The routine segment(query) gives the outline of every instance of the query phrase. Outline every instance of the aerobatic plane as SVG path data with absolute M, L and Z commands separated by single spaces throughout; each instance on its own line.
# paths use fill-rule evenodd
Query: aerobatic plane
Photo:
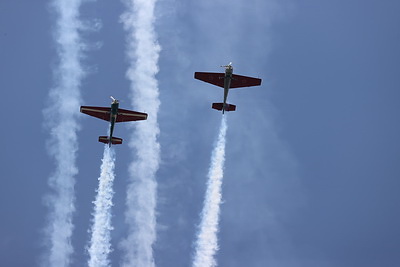
M 111 147 L 112 144 L 122 144 L 122 139 L 117 137 L 113 137 L 114 125 L 119 122 L 124 122 L 142 120 L 147 120 L 147 114 L 145 113 L 122 109 L 119 108 L 119 101 L 111 96 L 112 102 L 110 107 L 81 106 L 79 111 L 88 115 L 102 119 L 110 122 L 110 127 L 109 136 L 99 136 L 99 142 L 107 144 Z
M 232 62 L 225 66 L 220 66 L 225 68 L 225 73 L 196 72 L 195 71 L 194 78 L 224 88 L 224 98 L 223 103 L 213 103 L 211 108 L 218 110 L 222 110 L 222 114 L 226 111 L 236 111 L 236 105 L 226 103 L 229 89 L 234 88 L 244 87 L 257 86 L 261 85 L 261 79 L 250 77 L 233 74 Z

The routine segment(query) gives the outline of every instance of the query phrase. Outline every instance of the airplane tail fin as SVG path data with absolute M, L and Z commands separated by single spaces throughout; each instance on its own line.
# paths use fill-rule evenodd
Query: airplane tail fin
M 115 137 L 112 137 L 111 140 L 111 142 L 108 136 L 99 136 L 99 140 L 97 141 L 107 144 L 122 144 L 123 139 Z
M 235 111 L 236 109 L 236 105 L 226 103 L 225 106 L 225 111 Z M 213 109 L 220 110 L 220 111 L 223 110 L 223 103 L 213 103 L 212 106 Z

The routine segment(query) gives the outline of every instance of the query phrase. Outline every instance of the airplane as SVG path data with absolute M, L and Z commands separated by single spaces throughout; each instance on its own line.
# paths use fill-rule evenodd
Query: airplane
M 225 66 L 220 66 L 225 68 L 225 73 L 198 72 L 195 71 L 194 78 L 224 88 L 224 98 L 223 103 L 213 103 L 211 108 L 218 110 L 222 110 L 223 115 L 225 111 L 236 111 L 236 105 L 230 104 L 226 102 L 228 94 L 229 89 L 234 88 L 244 87 L 257 86 L 261 85 L 261 79 L 250 77 L 233 74 L 232 61 L 229 64 Z
M 111 103 L 111 107 L 80 106 L 80 112 L 85 114 L 105 120 L 110 122 L 110 129 L 109 136 L 99 136 L 98 141 L 109 145 L 110 148 L 112 144 L 122 144 L 122 139 L 117 137 L 113 137 L 114 125 L 119 122 L 124 122 L 142 120 L 147 120 L 147 114 L 129 110 L 121 109 L 119 107 L 119 101 L 115 99 L 115 98 L 111 96 L 112 101 Z

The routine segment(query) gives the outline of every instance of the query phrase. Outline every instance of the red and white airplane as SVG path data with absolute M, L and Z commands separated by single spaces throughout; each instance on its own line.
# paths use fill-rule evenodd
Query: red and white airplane
M 194 78 L 224 88 L 224 98 L 223 103 L 213 103 L 211 108 L 218 110 L 222 110 L 222 114 L 225 111 L 236 111 L 236 106 L 232 104 L 229 104 L 226 102 L 228 94 L 229 89 L 234 88 L 244 87 L 257 86 L 261 85 L 261 79 L 250 77 L 233 74 L 233 70 L 232 63 L 225 66 L 220 66 L 225 68 L 225 73 L 198 72 L 195 71 Z
M 110 122 L 110 132 L 109 136 L 99 136 L 99 142 L 107 144 L 111 147 L 112 144 L 122 144 L 122 139 L 117 137 L 113 137 L 114 125 L 118 122 L 124 122 L 142 120 L 147 120 L 147 114 L 129 110 L 121 109 L 119 107 L 119 101 L 111 96 L 112 102 L 110 107 L 80 106 L 80 112 L 84 113 L 91 116 L 99 118 Z

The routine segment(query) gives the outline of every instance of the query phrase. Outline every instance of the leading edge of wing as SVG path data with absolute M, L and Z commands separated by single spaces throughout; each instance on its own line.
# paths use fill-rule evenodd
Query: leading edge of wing
M 101 119 L 106 121 L 110 121 L 110 114 L 111 108 L 107 107 L 86 106 L 85 106 L 81 106 L 80 111 L 81 112 L 88 115 Z
M 142 120 L 147 120 L 147 118 L 148 114 L 134 111 L 123 109 L 118 109 L 118 113 L 117 117 L 116 122 L 124 122 Z
M 194 77 L 194 78 L 205 82 L 210 83 L 217 86 L 224 88 L 224 80 L 225 74 L 223 73 L 204 72 L 203 72 L 195 72 Z
M 230 88 L 235 88 L 246 87 L 257 86 L 261 85 L 261 82 L 262 80 L 258 78 L 256 78 L 245 76 L 234 74 L 233 73 L 232 78 Z

